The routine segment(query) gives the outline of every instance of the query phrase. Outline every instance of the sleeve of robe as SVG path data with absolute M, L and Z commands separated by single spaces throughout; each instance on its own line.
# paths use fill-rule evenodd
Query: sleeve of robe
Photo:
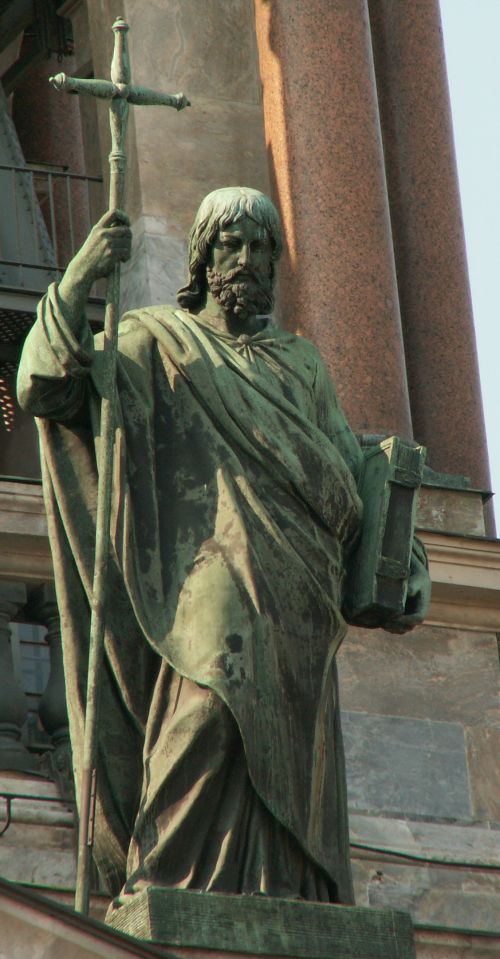
M 73 421 L 84 405 L 88 380 L 94 360 L 94 348 L 93 335 L 89 325 L 84 322 L 80 342 L 75 336 L 65 318 L 59 302 L 57 286 L 53 283 L 39 304 L 36 322 L 27 337 L 20 362 L 17 385 L 19 403 L 24 410 L 38 417 L 45 417 L 64 422 Z
M 316 406 L 317 424 L 341 453 L 346 463 L 358 482 L 364 456 L 362 449 L 355 435 L 348 424 L 337 397 L 334 385 L 321 359 L 318 356 L 318 362 L 314 387 Z M 425 547 L 415 534 L 413 541 L 410 576 L 417 575 L 429 578 L 428 567 L 428 560 Z M 393 631 L 397 632 L 412 628 L 420 618 L 413 624 L 410 620 L 400 631 L 395 623 Z

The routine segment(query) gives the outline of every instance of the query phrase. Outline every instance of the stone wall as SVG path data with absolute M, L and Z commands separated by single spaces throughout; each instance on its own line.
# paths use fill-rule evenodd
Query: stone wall
M 122 13 L 129 21 L 133 81 L 174 93 L 183 88 L 194 106 L 180 115 L 165 108 L 133 108 L 130 115 L 128 202 L 135 231 L 133 256 L 123 275 L 123 306 L 171 301 L 185 277 L 186 235 L 199 201 L 209 189 L 240 182 L 269 191 L 269 159 L 291 242 L 288 269 L 301 296 L 301 327 L 316 339 L 327 361 L 338 370 L 342 393 L 363 415 L 362 429 L 393 424 L 369 418 L 389 411 L 404 432 L 410 425 L 396 286 L 375 90 L 375 70 L 367 42 L 377 9 L 379 37 L 388 3 L 274 2 L 259 1 L 259 38 L 267 112 L 266 141 L 252 0 L 165 0 L 161 3 L 106 0 L 88 5 L 88 25 L 82 15 L 83 2 L 67 3 L 67 15 L 74 17 L 76 63 L 100 76 L 109 75 L 113 17 Z M 439 561 L 431 562 L 434 591 L 429 623 L 405 638 L 378 631 L 351 630 L 339 656 L 349 788 L 355 883 L 358 904 L 409 909 L 421 933 L 422 955 L 458 956 L 463 945 L 478 957 L 487 939 L 479 937 L 497 923 L 500 874 L 499 720 L 494 688 L 498 669 L 496 630 L 500 630 L 500 557 L 498 541 L 481 538 L 485 526 L 463 527 L 467 501 L 451 515 L 446 497 L 434 509 L 434 530 L 443 533 L 443 541 L 429 540 Z M 38 583 L 51 577 L 40 491 L 4 485 L 0 498 L 0 577 Z M 35 822 L 32 833 L 20 823 L 11 832 L 1 870 L 16 880 L 40 881 L 47 887 L 71 882 L 72 858 L 66 825 Z M 377 193 L 375 198 L 366 149 L 362 167 L 352 146 L 367 139 L 366 115 L 350 107 L 349 97 L 335 101 L 336 81 L 317 74 L 332 67 L 327 52 L 336 43 L 336 60 L 354 93 L 359 85 L 370 108 L 370 143 L 376 155 Z M 349 33 L 351 10 L 359 10 L 355 61 L 337 33 L 329 33 L 321 47 L 326 59 L 319 64 L 304 15 L 328 9 Z M 103 159 L 109 150 L 108 112 L 103 104 L 84 122 L 83 139 L 88 164 L 95 165 L 97 134 Z M 343 295 L 342 324 L 350 349 L 334 330 L 329 298 L 321 316 L 314 293 L 326 280 Z M 383 244 L 386 282 L 380 302 L 358 294 L 357 277 L 379 297 L 381 271 L 373 268 L 382 247 L 371 230 L 369 216 L 383 210 Z M 344 230 L 327 243 L 316 238 L 333 207 Z M 316 221 L 304 199 L 311 186 L 311 169 L 322 189 Z M 345 147 L 341 203 L 331 158 Z M 276 138 L 285 134 L 295 148 L 292 164 L 279 150 Z M 429 926 L 448 927 L 448 939 L 432 944 Z M 286 10 L 297 13 L 302 35 L 286 19 Z M 312 25 L 319 43 L 326 20 L 315 18 Z M 468 946 L 455 930 L 466 928 L 475 931 Z M 395 377 L 389 376 L 384 350 L 395 359 Z M 282 32 L 267 31 L 272 9 Z M 362 222 L 371 248 L 358 239 Z M 379 48 L 377 66 L 379 90 L 383 63 Z M 332 265 L 334 242 L 343 255 Z M 461 443 L 469 457 L 475 443 Z M 348 177 L 359 173 L 359 189 Z M 293 77 L 285 77 L 293 56 Z M 397 379 L 397 399 L 390 400 Z M 328 110 L 315 102 L 320 95 Z M 456 450 L 456 435 L 448 450 Z
M 370 631 L 351 628 L 339 656 L 352 842 L 386 851 L 387 855 L 353 847 L 354 872 L 358 904 L 408 908 L 416 923 L 482 930 L 494 929 L 498 920 L 498 897 L 500 893 L 500 728 L 497 693 L 498 653 L 496 633 L 423 625 L 408 636 L 398 637 L 380 630 Z

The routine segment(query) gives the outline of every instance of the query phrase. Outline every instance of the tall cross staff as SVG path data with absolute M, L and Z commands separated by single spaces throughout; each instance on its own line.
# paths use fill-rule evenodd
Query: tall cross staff
M 89 907 L 90 873 L 96 791 L 97 734 L 99 679 L 104 643 L 107 565 L 109 552 L 113 454 L 115 420 L 117 337 L 119 314 L 120 264 L 116 263 L 108 279 L 105 315 L 104 348 L 106 354 L 105 379 L 101 407 L 99 468 L 94 575 L 93 581 L 83 763 L 82 772 L 75 909 L 87 915 Z M 144 105 L 167 105 L 180 110 L 189 105 L 189 100 L 182 94 L 171 95 L 132 85 L 126 35 L 129 27 L 121 17 L 113 23 L 114 49 L 111 65 L 111 80 L 68 78 L 63 72 L 49 80 L 57 90 L 109 99 L 110 122 L 112 146 L 110 156 L 110 188 L 109 209 L 123 208 L 126 156 L 124 145 L 129 104 Z

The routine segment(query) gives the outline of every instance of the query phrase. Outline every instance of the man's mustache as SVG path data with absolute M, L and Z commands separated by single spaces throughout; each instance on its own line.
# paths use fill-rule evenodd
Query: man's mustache
M 224 286 L 231 284 L 241 278 L 245 280 L 250 279 L 260 285 L 263 283 L 263 278 L 262 274 L 256 271 L 250 266 L 243 266 L 234 268 L 223 274 L 213 271 L 216 275 L 220 283 Z

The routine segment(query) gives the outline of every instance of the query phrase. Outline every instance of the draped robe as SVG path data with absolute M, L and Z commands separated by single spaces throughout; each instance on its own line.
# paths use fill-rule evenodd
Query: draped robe
M 251 789 L 278 826 L 328 878 L 337 901 L 352 902 L 344 768 L 334 656 L 346 631 L 341 612 L 345 556 L 356 536 L 362 512 L 355 479 L 363 455 L 344 418 L 332 384 L 314 345 L 271 324 L 252 336 L 223 333 L 183 311 L 163 306 L 127 313 L 119 327 L 115 445 L 105 657 L 102 673 L 95 856 L 111 891 L 116 893 L 142 853 L 129 854 L 135 823 L 149 811 L 158 837 L 165 810 L 145 806 L 152 779 L 165 775 L 169 761 L 168 737 L 159 763 L 147 757 L 148 728 L 161 722 L 167 708 L 158 693 L 160 669 L 169 668 L 170 685 L 181 677 L 196 690 L 208 691 L 203 715 L 229 716 L 243 745 L 242 753 Z M 45 496 L 62 629 L 68 706 L 77 785 L 82 752 L 90 596 L 94 554 L 100 397 L 102 392 L 102 336 L 92 337 L 89 327 L 79 343 L 66 322 L 53 286 L 40 305 L 38 319 L 25 344 L 17 388 L 22 406 L 38 417 Z M 200 713 L 181 727 L 195 742 Z M 214 753 L 225 747 L 212 731 Z

